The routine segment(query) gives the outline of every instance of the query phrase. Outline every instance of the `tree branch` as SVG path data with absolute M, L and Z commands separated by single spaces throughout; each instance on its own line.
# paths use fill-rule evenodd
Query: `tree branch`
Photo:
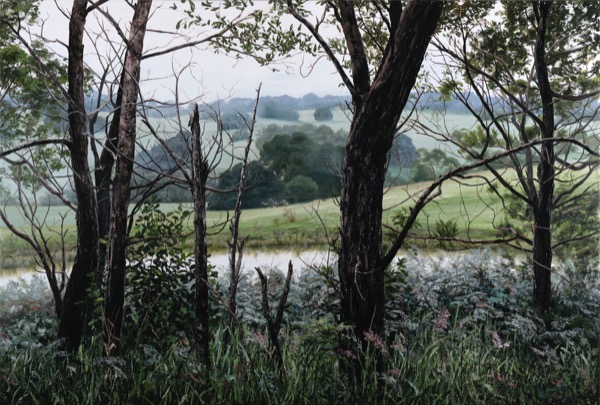
M 38 140 L 25 143 L 9 149 L 3 150 L 5 151 L 0 151 L 0 159 L 4 158 L 9 155 L 20 151 L 24 149 L 27 149 L 32 147 L 48 145 L 54 145 L 61 144 L 66 146 L 71 149 L 72 144 L 69 140 L 65 139 L 46 139 L 42 140 Z
M 343 67 L 325 40 L 320 34 L 317 27 L 313 26 L 309 21 L 297 12 L 293 5 L 292 1 L 288 0 L 287 2 L 289 13 L 306 27 L 321 46 L 338 73 L 354 99 L 357 94 L 354 85 L 346 73 Z

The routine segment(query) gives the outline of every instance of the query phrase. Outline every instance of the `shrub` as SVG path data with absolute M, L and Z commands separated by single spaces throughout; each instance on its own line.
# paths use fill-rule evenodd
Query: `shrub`
M 319 188 L 316 182 L 312 178 L 302 175 L 298 175 L 291 179 L 285 186 L 286 194 L 286 198 L 288 202 L 293 203 L 311 201 L 319 197 Z

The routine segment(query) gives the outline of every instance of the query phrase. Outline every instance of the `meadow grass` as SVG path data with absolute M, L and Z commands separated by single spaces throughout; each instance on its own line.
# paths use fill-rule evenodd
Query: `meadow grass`
M 253 249 L 279 249 L 325 247 L 336 237 L 339 220 L 339 209 L 334 198 L 277 207 L 243 210 L 239 234 L 246 239 L 246 247 Z M 504 216 L 500 199 L 482 186 L 476 186 L 482 180 L 464 180 L 460 182 L 448 181 L 443 184 L 441 195 L 426 207 L 419 216 L 420 228 L 413 229 L 414 235 L 427 236 L 427 228 L 435 229 L 436 221 L 456 221 L 459 231 L 458 238 L 492 239 L 502 234 L 494 227 L 500 224 Z M 29 267 L 33 265 L 31 248 L 23 241 L 14 236 L 6 227 L 0 226 L 0 268 Z M 402 207 L 410 207 L 423 190 L 429 186 L 429 181 L 390 188 L 385 194 L 383 202 L 384 213 L 383 220 L 386 225 L 393 225 L 393 215 Z M 51 246 L 58 251 L 60 244 L 58 233 L 60 221 L 64 217 L 66 250 L 68 258 L 72 258 L 76 240 L 75 216 L 73 212 L 64 207 L 51 207 L 47 210 Z M 223 211 L 207 211 L 207 223 L 211 228 L 208 238 L 210 252 L 227 251 L 229 238 L 228 226 L 217 232 L 231 213 Z M 16 207 L 8 207 L 10 217 L 19 226 L 25 225 Z M 193 241 L 193 225 L 191 218 L 186 225 L 188 236 L 183 246 L 191 248 Z M 173 210 L 180 204 L 174 203 L 160 204 L 161 211 L 168 212 Z M 584 186 L 598 184 L 598 174 L 588 179 Z M 515 178 L 515 171 L 507 170 L 504 177 L 510 181 Z M 425 247 L 422 241 L 409 239 L 408 243 Z M 491 172 L 481 171 L 476 175 L 491 178 Z M 182 204 L 186 208 L 192 210 L 191 204 Z

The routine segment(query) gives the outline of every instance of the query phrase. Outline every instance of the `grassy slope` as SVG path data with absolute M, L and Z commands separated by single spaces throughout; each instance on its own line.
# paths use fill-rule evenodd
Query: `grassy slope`
M 246 245 L 250 249 L 305 248 L 317 246 L 325 247 L 328 241 L 336 237 L 339 218 L 339 211 L 333 199 L 272 208 L 243 210 L 240 234 L 248 239 Z M 459 237 L 466 238 L 468 233 L 471 238 L 478 239 L 492 238 L 498 234 L 493 224 L 498 224 L 503 217 L 500 200 L 480 187 L 475 187 L 450 181 L 442 186 L 442 194 L 425 208 L 420 216 L 421 229 L 416 230 L 416 234 L 424 234 L 426 226 L 434 228 L 437 220 L 456 220 L 461 232 Z M 30 265 L 25 258 L 31 258 L 32 252 L 23 242 L 14 237 L 6 227 L 0 227 L 0 267 L 21 267 Z M 390 224 L 394 213 L 402 206 L 412 206 L 414 198 L 431 183 L 418 183 L 389 189 L 384 198 L 384 223 Z M 75 215 L 62 207 L 50 207 L 48 217 L 53 230 L 57 229 L 60 223 L 60 215 L 66 213 L 64 223 L 67 230 L 66 240 L 69 247 L 66 254 L 72 257 L 75 240 Z M 229 237 L 228 228 L 218 234 L 209 236 L 210 251 L 226 251 Z M 226 212 L 209 211 L 207 221 L 208 225 L 216 225 L 228 217 Z M 162 204 L 161 209 L 165 211 L 171 210 L 178 204 Z M 19 216 L 16 207 L 9 207 L 13 212 L 11 216 L 16 221 Z M 506 172 L 507 178 L 512 178 L 515 172 Z M 192 241 L 190 236 L 185 244 L 191 247 Z M 488 172 L 478 172 L 479 175 L 491 176 Z M 596 178 L 588 180 L 588 184 L 599 180 Z M 55 235 L 52 239 L 57 243 L 60 239 Z M 187 227 L 191 231 L 191 220 Z

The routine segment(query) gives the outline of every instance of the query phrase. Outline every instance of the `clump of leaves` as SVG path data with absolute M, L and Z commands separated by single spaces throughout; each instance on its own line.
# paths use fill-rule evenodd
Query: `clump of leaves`
M 130 248 L 128 258 L 130 262 L 126 275 L 126 318 L 125 322 L 130 325 L 126 330 L 132 342 L 164 345 L 164 337 L 191 336 L 194 312 L 195 278 L 189 255 L 183 251 L 184 227 L 191 213 L 180 205 L 174 210 L 166 213 L 161 211 L 157 202 L 151 202 L 144 205 L 137 219 L 132 238 L 134 242 Z

